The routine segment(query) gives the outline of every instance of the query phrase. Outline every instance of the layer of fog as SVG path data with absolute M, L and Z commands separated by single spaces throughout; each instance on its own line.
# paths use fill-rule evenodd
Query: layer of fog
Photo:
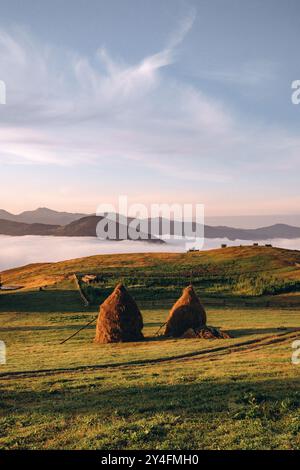
M 153 244 L 145 242 L 124 241 L 120 242 L 110 241 L 100 241 L 96 238 L 82 237 L 60 237 L 26 236 L 18 237 L 0 236 L 0 271 L 11 268 L 33 263 L 46 262 L 52 262 L 100 254 L 156 252 L 183 252 L 191 248 L 201 248 L 201 244 L 179 240 L 168 241 L 164 244 Z M 235 241 L 230 241 L 226 239 L 206 239 L 202 249 L 207 250 L 220 247 L 222 243 L 229 246 L 250 245 L 254 242 L 241 240 Z M 281 239 L 276 239 L 271 242 L 276 247 L 291 249 L 300 249 L 300 239 L 289 240 Z M 271 243 L 268 241 L 261 241 L 260 244 Z

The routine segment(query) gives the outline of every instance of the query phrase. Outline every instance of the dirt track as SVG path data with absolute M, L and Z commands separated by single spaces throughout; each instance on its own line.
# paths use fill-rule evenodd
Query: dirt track
M 6 380 L 20 378 L 27 378 L 68 373 L 77 373 L 89 371 L 94 371 L 113 368 L 125 368 L 133 366 L 142 366 L 161 363 L 176 362 L 176 361 L 181 362 L 187 360 L 197 360 L 201 358 L 208 360 L 222 355 L 251 350 L 269 346 L 275 344 L 282 343 L 299 339 L 300 333 L 300 327 L 292 331 L 266 336 L 262 338 L 244 341 L 233 345 L 224 345 L 222 340 L 223 345 L 215 348 L 201 350 L 176 356 L 158 358 L 156 359 L 149 359 L 126 362 L 127 363 L 114 363 L 99 365 L 94 365 L 82 366 L 71 368 L 47 369 L 27 371 L 19 371 L 3 373 L 0 373 L 0 380 L 2 379 Z

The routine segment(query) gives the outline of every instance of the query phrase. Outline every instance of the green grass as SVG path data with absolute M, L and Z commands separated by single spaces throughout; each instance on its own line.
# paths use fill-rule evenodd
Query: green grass
M 70 373 L 26 379 L 3 380 L 1 384 L 1 427 L 0 442 L 1 448 L 62 449 L 130 449 L 134 448 L 155 449 L 299 449 L 300 412 L 299 371 L 291 367 L 289 344 L 260 351 L 225 356 L 219 360 L 189 361 L 140 367 L 123 368 L 81 373 Z
M 228 330 L 233 337 L 227 340 L 164 339 L 154 336 L 160 325 L 165 322 L 172 299 L 189 279 L 183 278 L 180 284 L 170 282 L 193 267 L 199 277 L 210 274 L 219 280 L 236 271 L 238 276 L 253 276 L 256 271 L 290 281 L 297 280 L 297 253 L 281 250 L 261 249 L 261 259 L 257 249 L 247 248 L 237 260 L 237 250 L 217 250 L 212 253 L 181 255 L 124 255 L 117 257 L 94 257 L 62 263 L 26 267 L 5 273 L 5 280 L 14 284 L 24 283 L 26 289 L 0 294 L 0 338 L 7 344 L 7 364 L 0 366 L 0 448 L 9 449 L 300 449 L 300 410 L 299 367 L 291 363 L 293 329 L 300 327 L 299 295 L 295 293 L 284 295 L 258 297 L 225 293 L 210 295 L 208 287 L 196 286 L 207 306 L 208 324 Z M 107 276 L 101 294 L 106 295 L 121 272 L 133 276 L 130 291 L 136 295 L 143 314 L 145 341 L 138 343 L 101 345 L 93 343 L 94 324 L 63 345 L 59 343 L 97 315 L 96 305 L 85 308 L 69 276 L 74 272 L 95 272 L 100 270 Z M 153 297 L 152 287 L 137 283 L 143 271 L 159 296 Z M 239 344 L 254 340 L 260 341 L 248 347 Z M 279 342 L 271 343 L 270 338 L 282 336 Z M 43 291 L 38 290 L 40 285 L 48 285 Z
M 158 292 L 163 296 L 171 291 L 175 294 L 191 280 L 197 288 L 204 292 L 233 293 L 236 285 L 240 280 L 240 276 L 252 278 L 262 277 L 274 287 L 274 279 L 278 283 L 289 282 L 289 288 L 292 288 L 291 281 L 300 281 L 300 252 L 274 248 L 258 247 L 235 247 L 225 249 L 191 253 L 159 253 L 112 255 L 102 255 L 56 263 L 51 263 L 32 265 L 7 271 L 2 274 L 3 282 L 12 285 L 21 285 L 32 288 L 64 281 L 74 273 L 80 274 L 93 273 L 99 276 L 99 287 L 103 289 L 112 287 L 118 280 L 125 280 L 126 284 L 135 289 L 140 298 L 150 298 Z
M 0 377 L 0 448 L 17 449 L 23 448 L 38 449 L 68 448 L 73 449 L 126 449 L 135 448 L 176 449 L 189 448 L 204 449 L 268 448 L 299 449 L 300 414 L 299 369 L 291 364 L 291 346 L 290 341 L 253 350 L 186 358 L 179 361 L 155 363 L 155 359 L 163 357 L 170 358 L 207 349 L 213 349 L 222 345 L 233 345 L 242 341 L 278 334 L 280 328 L 290 329 L 299 326 L 300 315 L 298 310 L 208 309 L 209 323 L 229 330 L 235 337 L 230 340 L 165 340 L 152 337 L 166 317 L 167 310 L 143 310 L 145 325 L 144 331 L 147 341 L 131 344 L 97 345 L 93 343 L 94 328 L 89 328 L 62 346 L 58 344 L 97 313 L 81 309 L 76 311 L 0 313 L 0 338 L 7 343 L 8 361 L 6 366 L 1 366 L 0 373 L 48 369 L 74 368 L 74 370 L 29 376 Z M 76 370 L 79 366 L 99 366 L 121 364 L 116 368 Z M 153 364 L 130 365 L 133 361 L 137 362 L 152 358 Z M 72 305 L 76 305 L 76 291 Z
M 1 372 L 7 372 L 33 370 L 67 368 L 82 366 L 116 364 L 128 364 L 134 361 L 153 360 L 189 354 L 203 349 L 216 347 L 220 345 L 220 341 L 211 341 L 195 339 L 184 340 L 180 339 L 165 339 L 154 335 L 166 319 L 168 314 L 168 310 L 143 310 L 145 342 L 135 343 L 99 345 L 93 343 L 95 325 L 92 325 L 63 345 L 59 344 L 97 315 L 97 312 L 51 313 L 40 314 L 35 313 L 1 314 L 0 336 L 7 346 L 8 364 L 1 367 Z M 298 326 L 300 316 L 298 311 L 256 310 L 208 309 L 208 323 L 229 331 L 233 338 L 224 342 L 231 345 L 252 339 L 260 338 L 265 335 L 278 334 L 281 328 L 294 328 Z

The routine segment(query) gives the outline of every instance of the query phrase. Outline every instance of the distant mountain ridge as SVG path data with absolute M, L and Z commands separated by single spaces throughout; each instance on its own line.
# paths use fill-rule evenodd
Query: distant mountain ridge
M 35 235 L 41 235 L 69 237 L 95 237 L 97 224 L 103 219 L 103 216 L 90 215 L 81 218 L 66 225 L 33 223 L 30 224 L 26 223 L 0 219 L 0 234 L 12 236 Z M 300 227 L 295 227 L 284 224 L 276 224 L 271 226 L 254 229 L 240 229 L 224 226 L 219 226 L 215 227 L 207 225 L 204 226 L 204 232 L 205 238 L 211 239 L 222 238 L 226 238 L 232 241 L 239 240 L 252 241 L 280 239 L 293 239 L 300 238 Z M 144 230 L 143 236 L 143 240 L 155 243 L 162 243 L 161 236 L 175 233 L 175 227 L 179 222 L 170 221 L 170 228 L 160 227 L 159 232 L 151 233 L 151 218 L 148 221 L 148 230 Z M 117 240 L 123 239 L 118 237 L 120 226 L 117 222 Z M 128 239 L 135 240 L 129 235 Z M 128 223 L 133 220 L 129 218 Z
M 254 241 L 274 239 L 278 238 L 291 239 L 300 238 L 300 227 L 295 227 L 285 224 L 275 224 L 270 226 L 253 229 L 248 229 L 236 228 L 225 226 L 216 226 L 204 225 L 204 235 L 206 239 L 226 238 L 231 241 L 240 240 L 249 240 Z M 154 219 L 147 219 L 148 229 L 148 233 L 153 233 L 157 236 L 171 235 L 185 233 L 183 223 L 178 221 L 170 221 L 167 219 L 158 218 Z M 201 234 L 201 227 L 203 233 L 203 227 L 193 222 L 188 225 L 195 232 L 198 227 L 198 233 Z M 151 225 L 156 228 L 155 232 L 151 229 Z
M 223 216 L 209 216 L 205 217 L 206 223 L 211 226 L 224 226 L 242 229 L 253 229 L 263 227 L 267 227 L 275 225 L 282 224 L 291 226 L 296 227 L 300 227 L 300 214 L 277 214 L 273 215 L 255 215 Z
M 236 216 L 207 216 L 205 219 L 207 226 L 214 227 L 227 227 L 246 230 L 259 229 L 262 227 L 270 227 L 278 225 L 285 225 L 293 227 L 300 227 L 300 214 L 287 214 L 279 215 L 252 215 L 248 216 L 244 215 Z M 36 223 L 54 225 L 67 225 L 75 221 L 93 214 L 75 213 L 65 211 L 61 212 L 44 207 L 37 208 L 39 209 L 29 211 L 25 211 L 19 214 L 13 214 L 0 208 L 0 219 L 31 224 L 32 223 Z
M 11 213 L 5 210 L 0 209 L 0 219 L 5 220 L 16 222 L 20 222 L 28 224 L 37 223 L 41 224 L 58 225 L 66 225 L 74 221 L 86 216 L 87 214 L 78 213 L 60 212 L 46 208 L 40 208 L 30 211 L 25 211 L 17 215 Z
M 218 226 L 220 227 L 205 226 L 205 238 L 227 238 L 232 241 L 237 240 L 246 240 L 257 241 L 262 240 L 285 239 L 293 239 L 300 238 L 300 227 L 295 227 L 284 224 L 276 224 L 271 226 L 254 229 L 239 229 L 228 227 Z
M 38 223 L 29 224 L 7 220 L 0 219 L 0 235 L 16 236 L 35 235 L 45 236 L 78 237 L 96 237 L 96 230 L 98 223 L 105 217 L 93 215 L 91 216 L 87 216 L 72 222 L 65 226 L 46 224 L 36 224 Z M 151 243 L 164 243 L 164 241 L 155 236 L 152 236 L 148 233 L 141 232 L 142 240 Z M 120 232 L 120 228 L 121 224 L 117 223 L 116 232 L 116 241 L 123 239 L 119 236 Z M 130 236 L 130 232 L 127 227 L 128 238 L 129 240 L 140 241 L 140 239 L 136 240 Z
M 58 225 L 53 225 L 41 224 L 37 223 L 29 224 L 7 220 L 0 219 L 0 234 L 3 235 L 15 236 L 36 235 L 54 235 L 55 231 L 61 226 Z

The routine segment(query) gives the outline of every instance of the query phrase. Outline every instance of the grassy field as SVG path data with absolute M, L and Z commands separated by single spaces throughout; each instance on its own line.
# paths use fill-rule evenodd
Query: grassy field
M 202 252 L 186 253 L 162 253 L 107 255 L 95 256 L 56 263 L 35 264 L 7 271 L 2 274 L 2 281 L 8 285 L 19 285 L 29 289 L 60 284 L 66 280 L 75 273 L 79 276 L 93 273 L 98 276 L 98 285 L 100 289 L 99 301 L 118 281 L 123 280 L 132 291 L 137 299 L 144 300 L 151 300 L 159 296 L 159 300 L 175 298 L 188 281 L 192 280 L 196 288 L 207 297 L 212 295 L 219 297 L 258 296 L 272 294 L 281 294 L 300 291 L 300 252 L 266 247 L 243 246 Z
M 30 280 L 23 290 L 0 294 L 0 339 L 7 344 L 7 364 L 0 366 L 0 448 L 5 449 L 213 449 L 300 449 L 300 366 L 291 364 L 292 342 L 300 337 L 300 310 L 297 301 L 297 292 L 283 296 L 275 296 L 274 307 L 261 307 L 257 298 L 257 305 L 241 306 L 242 297 L 236 305 L 207 305 L 208 323 L 231 332 L 232 340 L 166 339 L 155 335 L 160 325 L 166 321 L 170 299 L 154 299 L 152 307 L 148 297 L 139 299 L 144 319 L 145 341 L 140 343 L 98 345 L 93 343 L 94 324 L 63 345 L 59 343 L 97 315 L 97 305 L 84 307 L 78 292 L 69 276 L 73 272 L 89 272 L 99 270 L 99 263 L 110 263 L 109 271 L 130 265 L 128 254 L 126 260 L 88 258 L 84 269 L 84 260 L 48 265 L 31 266 L 20 270 L 19 281 L 26 282 L 26 271 Z M 287 277 L 287 272 L 296 279 L 297 267 L 289 252 L 283 254 L 281 249 L 271 261 L 272 269 Z M 138 258 L 134 254 L 134 264 L 144 265 L 154 263 L 151 257 Z M 16 284 L 17 270 L 5 274 L 6 280 Z M 246 258 L 244 271 L 254 266 L 252 258 Z M 45 284 L 45 277 L 49 286 L 40 292 L 39 286 Z M 219 256 L 215 251 L 213 265 Z M 155 263 L 164 266 L 161 258 Z M 283 266 L 288 258 L 290 266 Z

